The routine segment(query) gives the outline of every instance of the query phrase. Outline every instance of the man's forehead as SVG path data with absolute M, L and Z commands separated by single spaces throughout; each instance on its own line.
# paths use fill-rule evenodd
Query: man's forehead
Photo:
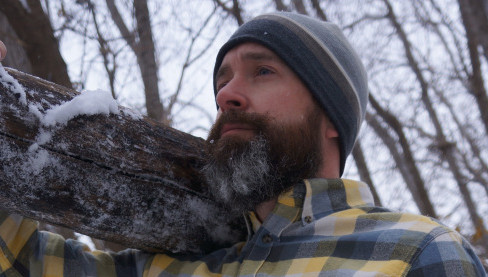
M 233 48 L 227 52 L 223 59 L 222 63 L 217 73 L 216 77 L 218 77 L 228 70 L 229 65 L 228 64 L 231 57 L 238 55 L 238 58 L 244 61 L 274 61 L 279 62 L 285 64 L 281 58 L 270 49 L 260 44 L 252 42 L 248 42 L 237 45 Z
M 240 59 L 257 60 L 273 60 L 282 61 L 272 50 L 265 46 L 258 43 L 252 42 L 247 42 L 238 45 L 233 48 L 226 53 L 222 62 L 225 63 L 230 57 L 234 55 L 238 55 Z

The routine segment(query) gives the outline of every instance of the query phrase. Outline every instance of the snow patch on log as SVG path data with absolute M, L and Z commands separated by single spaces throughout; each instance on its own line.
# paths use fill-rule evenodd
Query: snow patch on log
M 71 228 L 78 232 L 98 238 L 117 242 L 130 247 L 151 251 L 167 251 L 175 253 L 206 253 L 237 242 L 245 238 L 244 223 L 241 218 L 229 213 L 210 198 L 203 183 L 196 177 L 202 160 L 200 142 L 169 128 L 161 128 L 152 121 L 145 120 L 140 114 L 124 107 L 118 107 L 110 95 L 97 95 L 99 100 L 91 98 L 96 92 L 78 94 L 74 91 L 61 89 L 43 80 L 7 69 L 8 74 L 0 67 L 0 121 L 0 208 L 32 218 Z M 191 176 L 181 171 L 186 167 Z M 103 114 L 95 117 L 77 116 Z
M 12 92 L 13 92 L 15 96 L 19 97 L 20 102 L 24 105 L 27 105 L 27 101 L 26 94 L 24 89 L 19 83 L 16 79 L 11 76 L 5 71 L 4 67 L 0 65 L 0 82 Z
M 42 124 L 46 126 L 53 126 L 57 124 L 65 125 L 70 120 L 80 115 L 90 115 L 101 114 L 105 115 L 114 114 L 119 114 L 118 104 L 112 97 L 112 95 L 108 92 L 100 90 L 96 90 L 92 91 L 85 91 L 71 100 L 60 105 L 52 107 L 51 109 L 47 110 L 45 115 L 41 120 Z
M 39 175 L 46 166 L 51 165 L 56 163 L 56 161 L 50 156 L 48 151 L 42 149 L 38 151 L 36 151 L 31 155 L 27 156 L 28 161 L 27 161 L 25 168 L 23 169 L 27 171 L 26 174 L 30 174 Z

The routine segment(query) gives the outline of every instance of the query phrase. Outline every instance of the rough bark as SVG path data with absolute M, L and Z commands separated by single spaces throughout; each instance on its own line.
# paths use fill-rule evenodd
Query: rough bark
M 68 121 L 67 125 L 45 126 L 31 110 L 35 105 L 42 113 L 76 96 L 76 92 L 22 73 L 9 70 L 25 89 L 26 101 L 12 86 L 13 82 L 0 78 L 0 171 L 0 207 L 25 216 L 70 228 L 76 231 L 93 237 L 115 242 L 134 248 L 182 253 L 186 252 L 201 253 L 210 251 L 224 244 L 232 243 L 242 238 L 243 232 L 241 222 L 212 200 L 199 170 L 204 161 L 203 140 L 164 126 L 152 120 L 137 117 L 127 109 L 119 106 L 120 114 L 85 116 L 80 116 Z M 46 133 L 50 135 L 51 139 L 45 140 Z
M 18 43 L 21 41 L 18 37 L 15 32 L 10 25 L 7 18 L 0 12 L 0 37 L 7 47 L 8 51 L 8 56 L 2 61 L 2 65 L 14 68 L 23 72 L 31 74 L 32 72 L 32 67 L 29 59 L 21 43 Z M 61 234 L 64 238 L 69 239 L 77 239 L 73 231 L 69 229 L 58 226 L 49 225 L 41 221 L 39 226 L 40 230 L 45 230 Z

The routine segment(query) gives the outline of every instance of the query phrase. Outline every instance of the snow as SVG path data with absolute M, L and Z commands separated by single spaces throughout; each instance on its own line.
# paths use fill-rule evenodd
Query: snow
M 49 152 L 43 149 L 41 149 L 34 154 L 29 157 L 27 166 L 26 167 L 31 169 L 31 174 L 38 175 L 41 173 L 43 168 L 53 163 L 54 162 L 53 158 L 49 155 Z
M 68 121 L 80 115 L 89 115 L 102 114 L 106 115 L 113 114 L 119 114 L 118 104 L 117 103 L 109 92 L 98 90 L 86 91 L 75 97 L 71 100 L 47 110 L 45 115 L 41 120 L 42 124 L 46 126 L 53 126 L 58 123 L 64 125 L 66 125 Z
M 0 82 L 4 84 L 10 91 L 14 92 L 15 95 L 19 95 L 20 102 L 24 105 L 28 105 L 27 104 L 26 94 L 24 88 L 19 84 L 17 80 L 8 74 L 3 67 L 4 66 L 0 66 Z
M 38 118 L 40 119 L 43 118 L 43 114 L 40 112 L 40 108 L 39 105 L 33 104 L 31 104 L 27 107 L 29 107 L 29 112 L 33 114 Z
M 50 108 L 44 114 L 41 112 L 42 106 L 38 103 L 28 103 L 25 90 L 16 79 L 9 75 L 4 68 L 0 64 L 0 82 L 4 85 L 17 96 L 22 104 L 28 106 L 29 112 L 33 114 L 40 119 L 42 125 L 47 126 L 53 126 L 57 124 L 64 125 L 70 120 L 80 115 L 89 115 L 102 114 L 106 115 L 113 114 L 119 114 L 118 104 L 109 92 L 100 90 L 85 91 L 75 97 L 69 101 Z M 133 119 L 138 118 L 138 115 L 126 108 L 125 113 L 131 116 Z M 34 91 L 29 91 L 28 94 L 34 94 Z
M 140 112 L 136 111 L 133 110 L 126 107 L 121 107 L 121 110 L 123 114 L 128 116 L 133 120 L 139 120 L 143 119 L 143 115 Z

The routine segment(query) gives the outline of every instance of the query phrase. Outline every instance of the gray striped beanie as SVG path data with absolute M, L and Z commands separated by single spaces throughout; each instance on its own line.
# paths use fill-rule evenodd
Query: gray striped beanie
M 368 96 L 367 79 L 365 69 L 358 56 L 341 31 L 336 25 L 299 14 L 283 12 L 277 12 L 259 16 L 240 26 L 237 30 L 221 48 L 217 56 L 214 71 L 214 92 L 217 93 L 215 80 L 216 74 L 227 52 L 238 45 L 247 42 L 255 42 L 267 47 L 279 56 L 298 76 L 310 91 L 338 131 L 340 142 L 341 167 L 340 172 L 342 176 L 346 159 L 352 150 L 361 124 L 364 118 Z

